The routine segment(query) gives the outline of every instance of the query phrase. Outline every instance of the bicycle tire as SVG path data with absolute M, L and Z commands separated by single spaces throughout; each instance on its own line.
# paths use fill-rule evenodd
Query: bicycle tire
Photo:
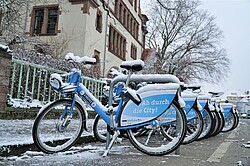
M 227 132 L 233 130 L 235 125 L 236 125 L 236 115 L 230 111 L 229 114 L 229 116 L 228 117 L 224 117 L 225 119 L 225 124 L 223 130 L 222 128 L 222 132 Z
M 237 112 L 233 112 L 234 116 L 235 114 L 236 121 L 233 127 L 234 130 L 239 124 L 239 116 Z
M 75 144 L 81 135 L 82 132 L 85 127 L 85 123 L 83 123 L 86 119 L 86 118 L 83 112 L 83 108 L 77 103 L 75 103 L 73 113 L 71 120 L 66 122 L 66 125 L 62 126 L 62 120 L 60 120 L 61 113 L 64 107 L 70 107 L 72 100 L 70 99 L 60 99 L 48 105 L 39 113 L 34 122 L 32 130 L 32 134 L 33 140 L 37 148 L 45 153 L 49 154 L 54 153 L 65 151 L 67 150 Z M 72 135 L 71 130 L 73 133 Z
M 222 122 L 223 123 L 220 115 L 218 111 L 213 111 L 212 113 L 214 114 L 214 118 L 216 123 L 215 122 L 215 127 L 213 131 L 209 136 L 210 137 L 211 137 L 215 136 L 219 134 L 222 126 Z
M 215 125 L 215 122 L 214 117 L 210 111 L 209 112 L 208 108 L 205 107 L 202 111 L 202 114 L 204 123 L 203 130 L 199 137 L 198 136 L 197 140 L 201 140 L 207 138 L 211 133 L 214 129 Z
M 222 129 L 223 129 L 225 124 L 225 120 L 222 112 L 220 111 L 218 111 L 218 114 L 221 120 L 221 123 L 219 129 L 218 129 L 216 134 L 215 132 L 213 136 L 215 136 L 219 134 L 220 132 L 221 134 Z
M 221 125 L 219 130 L 218 133 L 220 133 L 224 127 L 225 123 L 225 120 L 222 112 L 221 111 L 221 110 L 218 112 L 221 119 Z
M 185 138 L 186 130 L 186 118 L 185 113 L 181 107 L 180 109 L 179 103 L 175 101 L 173 101 L 170 108 L 166 110 L 164 114 L 157 118 L 159 125 L 155 126 L 143 126 L 145 127 L 142 127 L 147 129 L 147 133 L 142 134 L 137 136 L 134 134 L 135 130 L 131 129 L 127 130 L 128 137 L 133 146 L 140 151 L 146 154 L 154 156 L 159 156 L 168 154 L 172 152 L 178 148 L 181 144 L 184 138 Z M 178 115 L 179 125 L 173 124 L 177 121 L 170 120 L 172 121 L 166 122 L 168 119 L 167 114 L 171 112 L 172 115 L 173 111 L 176 111 L 176 115 Z M 169 133 L 168 128 L 168 127 L 171 127 L 175 125 L 175 131 L 174 135 Z M 169 140 L 166 136 L 166 135 L 170 134 L 172 138 Z M 176 132 L 179 131 L 178 133 Z
M 193 107 L 190 111 L 186 113 L 186 115 L 188 118 L 188 114 L 194 114 L 195 112 L 195 117 L 193 117 L 189 119 L 187 118 L 187 130 L 186 135 L 182 143 L 183 144 L 187 144 L 191 143 L 197 139 L 199 137 L 203 130 L 203 127 L 204 123 L 203 118 L 201 113 L 198 109 L 197 107 Z
M 96 139 L 101 142 L 105 143 L 106 142 L 107 128 L 108 127 L 105 121 L 97 114 L 95 117 L 93 127 L 93 133 Z

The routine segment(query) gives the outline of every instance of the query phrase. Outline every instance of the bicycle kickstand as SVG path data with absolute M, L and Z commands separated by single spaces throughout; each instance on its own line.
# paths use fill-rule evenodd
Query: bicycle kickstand
M 109 144 L 108 148 L 107 148 L 102 156 L 104 157 L 108 156 L 108 154 L 112 146 L 116 140 L 119 134 L 119 131 L 115 131 L 113 137 L 112 135 L 112 139 Z

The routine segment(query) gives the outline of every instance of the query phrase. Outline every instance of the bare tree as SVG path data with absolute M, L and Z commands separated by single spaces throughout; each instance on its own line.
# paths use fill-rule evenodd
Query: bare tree
M 24 27 L 23 23 L 25 18 L 26 12 L 26 10 L 25 10 L 28 3 L 28 0 L 17 0 L 19 1 L 13 0 L 1 0 L 0 5 L 0 35 L 7 35 L 14 34 L 22 32 L 23 34 Z
M 151 48 L 159 48 L 160 52 L 156 53 L 157 59 L 156 64 L 155 64 L 157 73 L 167 73 L 176 75 L 177 77 L 181 77 L 185 80 L 189 81 L 195 79 L 212 82 L 216 82 L 227 76 L 229 69 L 229 63 L 230 63 L 225 50 L 220 46 L 223 39 L 222 31 L 217 26 L 215 23 L 215 17 L 211 16 L 208 12 L 199 8 L 200 4 L 199 0 L 151 0 L 152 5 L 147 14 L 149 18 L 148 29 L 149 32 L 147 40 L 147 46 Z

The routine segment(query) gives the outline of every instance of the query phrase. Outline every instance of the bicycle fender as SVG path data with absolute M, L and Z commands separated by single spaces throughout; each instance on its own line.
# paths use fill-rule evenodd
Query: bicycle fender
M 45 105 L 41 107 L 37 114 L 37 116 L 45 109 L 50 105 L 54 103 L 55 101 L 51 102 L 50 102 Z

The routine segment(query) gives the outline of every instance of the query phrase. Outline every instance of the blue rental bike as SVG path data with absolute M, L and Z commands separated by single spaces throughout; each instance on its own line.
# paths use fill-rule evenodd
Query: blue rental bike
M 129 140 L 135 148 L 144 153 L 150 155 L 165 155 L 170 153 L 177 149 L 181 144 L 186 134 L 186 118 L 185 113 L 181 107 L 179 102 L 181 99 L 179 95 L 179 91 L 180 85 L 176 83 L 147 85 L 136 91 L 128 87 L 132 73 L 141 70 L 145 64 L 140 60 L 126 61 L 121 63 L 120 67 L 128 70 L 125 86 L 122 89 L 121 98 L 117 106 L 113 107 L 112 104 L 105 106 L 97 99 L 93 95 L 80 81 L 82 72 L 78 69 L 73 69 L 67 74 L 68 78 L 65 84 L 59 74 L 52 74 L 50 80 L 50 84 L 55 91 L 61 94 L 63 98 L 49 103 L 40 109 L 33 125 L 32 134 L 35 145 L 42 151 L 46 153 L 54 153 L 68 150 L 74 145 L 81 136 L 84 129 L 87 130 L 86 123 L 88 116 L 86 105 L 92 108 L 103 120 L 108 127 L 108 131 L 111 135 L 111 139 L 103 155 L 106 156 L 119 135 L 121 131 L 126 131 Z M 91 64 L 94 62 L 93 58 L 82 58 L 80 62 L 83 64 Z M 165 137 L 171 130 L 173 125 L 175 125 L 174 133 L 171 133 L 171 141 Z M 148 134 L 134 134 L 141 129 L 146 129 Z M 70 57 L 66 57 L 67 60 L 76 62 L 75 58 Z M 111 91 L 109 96 L 113 96 Z
M 182 144 L 187 144 L 192 142 L 196 140 L 201 134 L 203 130 L 204 122 L 203 117 L 201 111 L 202 111 L 202 107 L 199 102 L 198 99 L 198 94 L 193 92 L 196 91 L 198 89 L 200 89 L 200 86 L 186 85 L 187 86 L 182 86 L 183 93 L 182 91 L 181 96 L 182 97 L 186 104 L 184 108 L 183 108 L 186 114 L 187 120 L 187 130 L 185 139 L 184 139 Z
M 234 129 L 238 126 L 239 122 L 239 117 L 238 112 L 234 105 L 231 103 L 222 103 L 221 102 L 220 107 L 223 111 L 221 112 L 223 112 L 223 116 L 225 120 L 225 124 L 222 130 L 222 132 L 226 132 L 230 131 Z
M 214 130 L 215 128 L 215 121 L 214 116 L 212 112 L 213 110 L 214 112 L 215 108 L 212 104 L 210 100 L 211 99 L 211 95 L 207 94 L 200 93 L 199 92 L 198 97 L 199 105 L 200 103 L 202 109 L 201 111 L 204 123 L 202 132 L 198 138 L 195 140 L 200 140 L 208 138 Z

